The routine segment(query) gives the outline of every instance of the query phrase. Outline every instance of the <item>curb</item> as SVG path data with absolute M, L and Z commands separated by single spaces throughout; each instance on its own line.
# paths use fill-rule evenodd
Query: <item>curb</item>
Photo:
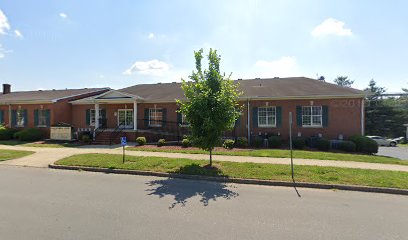
M 328 184 L 314 183 L 300 182 L 292 183 L 294 182 L 278 181 L 268 180 L 250 179 L 219 177 L 192 175 L 169 173 L 155 172 L 147 171 L 131 170 L 121 169 L 99 168 L 94 167 L 72 166 L 67 166 L 51 164 L 50 163 L 49 168 L 53 169 L 68 170 L 77 170 L 93 172 L 108 173 L 117 174 L 138 175 L 149 176 L 166 177 L 186 179 L 210 181 L 232 183 L 245 184 L 260 185 L 273 186 L 296 187 L 306 188 L 323 189 L 335 189 L 342 190 L 363 192 L 380 193 L 402 195 L 408 195 L 408 190 L 393 188 L 374 187 L 354 185 Z

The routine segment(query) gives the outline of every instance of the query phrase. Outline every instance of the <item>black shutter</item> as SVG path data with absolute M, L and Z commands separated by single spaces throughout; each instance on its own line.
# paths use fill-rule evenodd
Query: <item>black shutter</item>
M 302 106 L 296 106 L 296 114 L 297 126 L 300 127 L 302 126 Z
M 39 120 L 38 109 L 35 109 L 34 112 L 34 126 L 37 127 L 38 125 Z
M 0 125 L 4 123 L 4 111 L 2 110 L 0 110 Z
M 282 108 L 281 106 L 277 106 L 276 109 L 276 125 L 277 127 L 281 127 L 282 123 Z
M 167 109 L 163 108 L 162 111 L 162 127 L 165 127 L 167 122 Z
M 182 121 L 182 113 L 178 112 L 177 113 L 177 123 L 178 125 L 183 124 Z
M 253 121 L 252 126 L 254 127 L 258 127 L 258 107 L 254 107 L 252 111 L 253 112 L 252 121 Z
M 86 109 L 86 125 L 89 126 L 90 124 L 90 109 Z
M 11 127 L 16 127 L 17 123 L 17 112 L 16 110 L 12 110 L 11 118 L 12 120 Z
M 328 123 L 329 119 L 328 114 L 328 106 L 326 105 L 324 106 L 322 106 L 322 121 L 323 127 L 328 127 Z
M 144 123 L 145 127 L 148 127 L 149 125 L 149 110 L 150 109 L 146 108 L 144 110 Z

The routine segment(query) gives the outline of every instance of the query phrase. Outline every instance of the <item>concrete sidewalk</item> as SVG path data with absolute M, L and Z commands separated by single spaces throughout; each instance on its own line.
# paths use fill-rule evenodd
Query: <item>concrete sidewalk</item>
M 34 154 L 24 157 L 16 159 L 0 162 L 3 165 L 11 165 L 37 167 L 46 167 L 56 161 L 69 156 L 77 154 L 95 153 L 108 154 L 122 154 L 122 149 L 119 145 L 111 146 L 87 146 L 75 148 L 48 148 L 36 147 L 10 146 L 0 145 L 0 149 L 21 150 L 34 151 Z M 399 171 L 408 172 L 408 166 L 401 165 L 372 163 L 345 161 L 322 160 L 308 159 L 294 159 L 295 165 L 301 165 L 324 166 L 350 168 Z M 255 157 L 245 156 L 233 156 L 213 155 L 213 161 L 245 162 L 264 163 L 279 164 L 290 164 L 290 159 L 286 158 Z M 208 160 L 208 155 L 204 154 L 193 154 L 175 153 L 157 152 L 135 151 L 127 151 L 126 154 L 132 156 L 150 156 L 174 158 L 186 158 L 196 160 Z

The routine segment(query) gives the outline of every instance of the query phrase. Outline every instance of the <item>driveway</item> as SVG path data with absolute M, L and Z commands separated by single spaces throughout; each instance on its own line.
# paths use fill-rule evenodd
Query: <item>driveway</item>
M 334 239 L 406 239 L 408 232 L 407 224 L 408 220 L 408 197 L 404 196 L 342 191 L 307 189 L 298 188 L 300 199 L 293 188 L 257 186 L 141 176 L 117 175 L 72 171 L 51 170 L 44 168 L 28 168 L 0 165 L 0 239 L 38 239 L 45 240 L 62 239 L 66 240 L 87 239 L 114 239 L 118 240 L 139 239 L 175 239 L 179 240 L 190 239 L 252 239 L 256 240 L 283 239 L 321 240 Z
M 379 147 L 379 150 L 377 155 L 381 155 L 386 156 L 398 158 L 402 160 L 408 160 L 408 147 L 400 147 L 396 146 L 398 147 Z

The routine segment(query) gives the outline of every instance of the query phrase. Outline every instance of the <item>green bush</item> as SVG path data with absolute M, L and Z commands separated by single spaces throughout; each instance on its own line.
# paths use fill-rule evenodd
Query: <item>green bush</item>
M 235 143 L 235 146 L 239 148 L 244 148 L 248 147 L 248 139 L 245 137 L 238 137 Z
M 325 139 L 318 139 L 316 143 L 317 150 L 318 149 L 324 151 L 326 151 L 330 149 L 330 141 Z
M 292 142 L 293 148 L 298 149 L 302 149 L 304 148 L 306 144 L 306 140 L 304 138 L 300 137 L 297 137 L 293 139 Z
M 81 137 L 82 142 L 86 143 L 90 143 L 91 142 L 91 138 L 89 134 L 83 134 Z
M 191 143 L 189 139 L 188 138 L 184 138 L 182 141 L 182 147 L 186 148 L 191 146 Z
M 17 131 L 18 130 L 2 127 L 0 129 L 0 140 L 8 140 L 13 139 L 14 135 Z
M 160 147 L 165 145 L 166 144 L 166 140 L 164 139 L 159 139 L 157 143 L 157 146 Z
M 355 152 L 356 150 L 356 144 L 354 142 L 350 141 L 343 141 L 339 143 L 339 149 L 346 152 Z
M 255 137 L 253 141 L 253 146 L 256 148 L 261 148 L 263 145 L 264 139 L 261 137 Z
M 145 145 L 147 142 L 146 138 L 144 137 L 137 137 L 136 140 L 137 143 L 141 146 Z
M 226 139 L 223 143 L 223 147 L 226 149 L 233 149 L 235 142 L 234 140 L 230 139 Z
M 373 154 L 378 152 L 378 144 L 373 140 L 364 136 L 353 136 L 349 138 L 351 139 L 350 140 L 356 144 L 356 151 L 369 154 Z
M 280 148 L 282 145 L 282 141 L 281 137 L 277 136 L 272 136 L 268 138 L 268 144 L 270 148 Z
M 36 141 L 40 140 L 44 138 L 44 132 L 38 129 L 34 128 L 28 128 L 30 129 L 25 129 L 17 132 L 14 134 L 14 138 L 21 141 Z

